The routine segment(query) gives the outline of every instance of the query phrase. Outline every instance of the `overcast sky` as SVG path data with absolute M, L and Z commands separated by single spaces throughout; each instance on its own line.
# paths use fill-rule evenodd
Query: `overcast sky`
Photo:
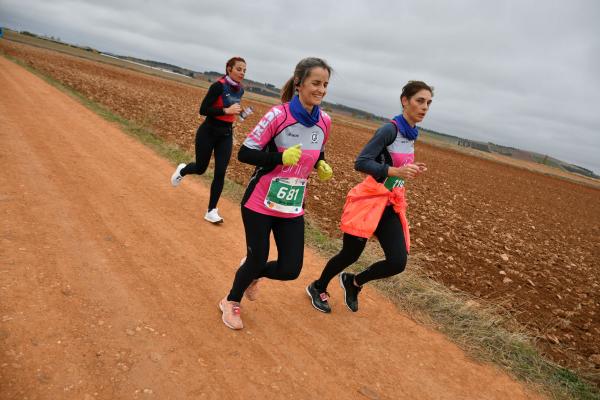
M 247 78 L 280 86 L 290 77 L 297 62 L 307 56 L 323 57 L 334 69 L 327 100 L 366 110 L 388 118 L 400 112 L 399 97 L 402 86 L 409 80 L 422 80 L 435 87 L 434 101 L 422 127 L 458 136 L 536 151 L 600 172 L 600 0 L 435 1 L 351 0 L 204 1 L 200 0 L 159 1 L 129 0 L 0 0 L 0 26 L 58 37 L 65 41 L 116 53 L 167 62 L 195 70 L 223 70 L 225 61 L 236 54 L 247 60 Z

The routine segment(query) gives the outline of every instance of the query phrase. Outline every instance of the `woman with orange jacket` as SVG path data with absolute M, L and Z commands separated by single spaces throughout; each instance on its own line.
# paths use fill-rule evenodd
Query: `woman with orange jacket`
M 329 260 L 319 278 L 307 286 L 306 291 L 311 299 L 312 305 L 318 310 L 325 313 L 332 312 L 328 302 L 329 296 L 327 289 L 329 282 L 338 274 L 345 296 L 345 302 L 348 308 L 355 313 L 358 309 L 358 296 L 363 285 L 367 282 L 392 276 L 402 272 L 405 268 L 410 247 L 410 240 L 407 220 L 405 214 L 406 207 L 404 183 L 427 170 L 424 163 L 414 162 L 414 144 L 418 136 L 417 123 L 422 121 L 427 113 L 433 97 L 433 88 L 420 81 L 410 81 L 404 87 L 400 98 L 403 109 L 402 113 L 380 127 L 360 153 L 355 163 L 356 170 L 368 174 L 365 180 L 349 191 L 341 220 L 341 229 L 344 233 L 343 246 L 339 253 Z M 372 264 L 369 268 L 356 275 L 342 271 L 358 260 L 368 240 L 374 233 L 377 237 L 385 255 L 385 259 Z

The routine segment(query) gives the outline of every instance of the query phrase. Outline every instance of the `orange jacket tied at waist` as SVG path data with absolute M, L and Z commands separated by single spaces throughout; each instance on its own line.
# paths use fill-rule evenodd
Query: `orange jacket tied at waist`
M 356 236 L 366 238 L 370 238 L 375 231 L 386 206 L 392 203 L 394 211 L 398 214 L 402 224 L 407 252 L 410 252 L 410 237 L 408 223 L 406 216 L 406 212 L 407 204 L 405 198 L 405 187 L 396 187 L 391 191 L 386 188 L 382 183 L 378 183 L 373 177 L 368 176 L 363 181 L 350 190 L 347 196 L 342 215 L 340 227 L 343 232 Z

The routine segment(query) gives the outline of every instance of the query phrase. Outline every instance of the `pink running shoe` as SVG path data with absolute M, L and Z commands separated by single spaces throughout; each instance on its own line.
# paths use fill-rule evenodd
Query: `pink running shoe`
M 241 318 L 241 308 L 239 302 L 228 301 L 226 296 L 219 303 L 219 307 L 222 312 L 222 319 L 224 324 L 231 329 L 238 330 L 243 329 L 243 324 Z

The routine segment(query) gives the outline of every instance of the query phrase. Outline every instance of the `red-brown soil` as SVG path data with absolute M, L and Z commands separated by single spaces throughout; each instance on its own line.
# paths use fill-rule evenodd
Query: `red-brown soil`
M 539 399 L 493 366 L 473 362 L 440 334 L 420 326 L 397 312 L 395 306 L 369 287 L 365 289 L 360 312 L 354 315 L 341 305 L 341 289 L 332 286 L 334 312 L 327 316 L 312 309 L 303 288 L 317 273 L 325 261 L 307 249 L 303 276 L 293 282 L 263 282 L 259 300 L 244 303 L 245 330 L 234 332 L 223 326 L 216 303 L 227 291 L 245 247 L 238 205 L 223 198 L 219 206 L 227 219 L 222 227 L 202 222 L 200 210 L 208 197 L 207 187 L 192 179 L 175 190 L 168 181 L 174 166 L 69 97 L 8 60 L 0 56 L 0 157 L 3 173 L 0 188 L 2 211 L 0 286 L 0 398 L 5 399 L 298 399 L 321 398 L 368 399 Z
M 539 339 L 539 348 L 562 365 L 589 370 L 600 369 L 600 314 L 598 291 L 600 282 L 600 190 L 549 176 L 420 143 L 417 147 L 417 159 L 427 163 L 429 171 L 409 186 L 409 218 L 411 222 L 412 251 L 428 262 L 423 266 L 430 277 L 454 289 L 464 291 L 483 299 L 500 302 Z M 203 89 L 103 64 L 10 42 L 1 42 L 0 49 L 106 106 L 117 114 L 151 128 L 167 140 L 192 151 L 195 131 L 201 119 L 197 115 L 198 104 L 205 93 Z M 333 132 L 327 148 L 327 157 L 334 169 L 335 177 L 330 183 L 312 181 L 307 209 L 323 229 L 334 236 L 340 236 L 337 226 L 346 192 L 362 177 L 352 169 L 354 157 L 373 132 L 345 122 L 337 123 L 333 114 Z M 248 99 L 257 112 L 236 129 L 236 147 L 270 105 Z M 233 160 L 227 177 L 243 184 L 247 182 L 252 169 Z

